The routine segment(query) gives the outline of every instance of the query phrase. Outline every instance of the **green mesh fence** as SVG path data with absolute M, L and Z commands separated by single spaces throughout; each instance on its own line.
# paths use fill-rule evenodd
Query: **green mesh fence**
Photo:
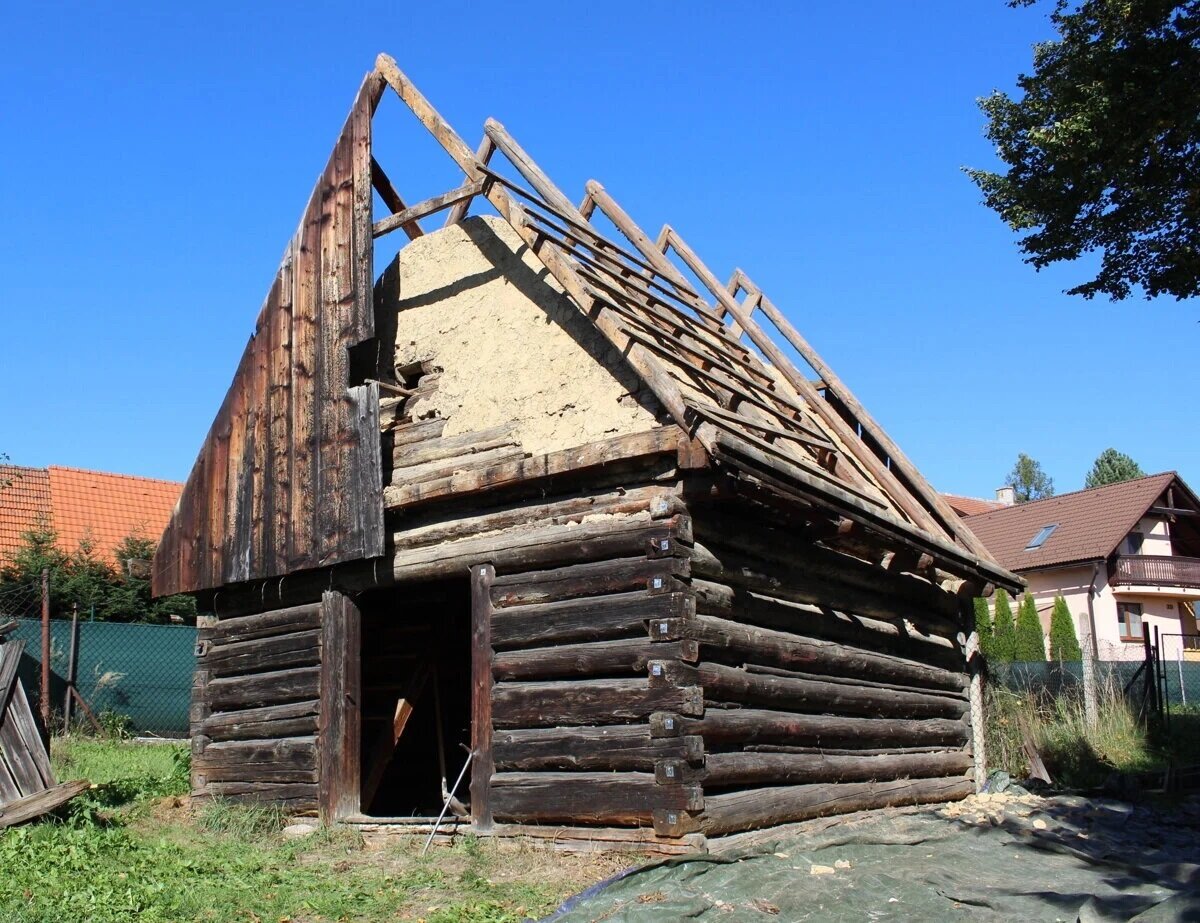
M 189 710 L 197 634 L 194 626 L 79 621 L 79 631 L 75 685 L 94 713 L 107 723 L 125 727 L 132 733 L 170 737 L 188 737 Z M 70 621 L 51 620 L 51 708 L 61 720 L 67 687 L 71 626 Z M 41 625 L 38 620 L 20 619 L 11 640 L 26 642 L 19 672 L 32 699 L 37 699 L 40 692 Z M 75 704 L 73 721 L 83 718 Z

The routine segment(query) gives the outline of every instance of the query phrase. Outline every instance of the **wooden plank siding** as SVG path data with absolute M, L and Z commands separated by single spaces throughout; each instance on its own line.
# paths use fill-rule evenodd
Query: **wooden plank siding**
M 155 594 L 190 592 L 376 556 L 384 551 L 377 385 L 351 385 L 348 348 L 374 336 L 371 189 L 371 118 L 384 83 L 373 73 L 363 83 L 329 161 L 315 187 L 296 234 L 289 243 L 227 395 L 205 441 L 155 557 L 153 584 Z

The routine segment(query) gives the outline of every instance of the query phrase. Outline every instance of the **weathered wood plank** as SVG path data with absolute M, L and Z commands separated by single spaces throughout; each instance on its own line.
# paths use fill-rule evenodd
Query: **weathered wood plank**
M 198 726 L 201 733 L 214 741 L 294 737 L 316 734 L 319 703 L 315 700 L 214 713 L 201 720 Z
M 211 649 L 217 645 L 229 644 L 280 635 L 317 628 L 320 623 L 320 604 L 309 604 L 256 614 L 222 619 L 215 625 L 204 630 L 202 638 L 208 641 Z
M 497 684 L 492 691 L 492 717 L 495 728 L 527 728 L 574 725 L 620 724 L 647 718 L 654 712 L 665 711 L 694 715 L 703 714 L 702 691 L 697 687 L 652 687 L 646 679 L 605 679 L 555 682 L 509 682 Z
M 672 759 L 698 765 L 704 758 L 702 737 L 653 738 L 646 724 L 591 727 L 505 730 L 496 731 L 493 742 L 496 769 L 503 771 L 588 770 L 653 772 L 657 760 Z
M 699 649 L 694 641 L 654 642 L 644 637 L 578 644 L 559 644 L 550 646 L 497 652 L 493 659 L 493 675 L 498 680 L 528 680 L 622 674 L 645 675 L 650 660 L 675 660 L 696 661 Z
M 712 753 L 706 757 L 703 778 L 707 792 L 720 787 L 821 783 L 887 781 L 897 779 L 957 776 L 964 776 L 971 766 L 971 756 L 965 751 L 960 749 L 927 753 L 909 753 L 867 756 L 858 754 L 844 755 L 749 752 Z
M 645 591 L 630 592 L 527 605 L 496 610 L 492 627 L 493 643 L 499 649 L 550 643 L 561 644 L 574 641 L 597 641 L 632 635 L 646 636 L 646 626 L 651 620 L 669 618 L 690 618 L 695 612 L 694 600 L 689 593 L 673 593 L 655 596 Z
M 312 666 L 210 680 L 207 687 L 207 700 L 213 709 L 222 710 L 236 708 L 245 708 L 265 702 L 284 703 L 310 700 L 318 694 L 320 667 Z
M 0 830 L 9 827 L 34 820 L 59 808 L 90 787 L 90 783 L 85 780 L 78 780 L 57 785 L 0 806 Z
M 224 677 L 244 673 L 256 673 L 291 667 L 315 665 L 319 662 L 320 653 L 318 644 L 320 633 L 319 628 L 304 631 L 205 648 L 206 642 L 199 642 L 202 649 L 201 661 L 214 677 Z
M 319 807 L 323 821 L 331 822 L 359 812 L 361 775 L 360 757 L 361 713 L 361 616 L 351 597 L 336 591 L 327 591 L 323 596 L 321 608 L 322 656 L 318 670 L 320 706 L 318 766 L 320 772 Z
M 731 833 L 836 814 L 910 804 L 934 803 L 961 799 L 973 791 L 973 783 L 960 775 L 944 778 L 818 785 L 802 785 L 777 788 L 758 788 L 727 794 L 706 796 L 700 827 L 709 836 Z
M 752 743 L 802 744 L 836 747 L 840 745 L 962 747 L 968 739 L 969 728 L 965 721 L 948 719 L 906 719 L 850 717 L 803 714 L 750 708 L 730 709 L 709 708 L 700 719 L 675 715 L 671 729 L 664 728 L 663 717 L 651 717 L 651 727 L 656 736 L 671 736 L 675 734 L 699 734 L 704 737 L 706 748 L 746 745 Z
M 489 562 L 472 565 L 470 584 L 471 600 L 471 742 L 473 757 L 470 786 L 472 825 L 481 832 L 489 832 L 493 824 L 493 812 L 491 800 L 491 779 L 494 769 L 493 742 L 493 718 L 494 700 L 492 678 L 492 660 L 493 652 L 492 627 L 491 584 L 495 577 L 494 567 Z
M 654 810 L 698 810 L 704 803 L 698 786 L 659 785 L 649 773 L 546 773 L 496 773 L 492 779 L 492 806 L 496 819 L 535 822 L 646 824 L 652 821 Z
M 549 570 L 512 574 L 497 578 L 493 591 L 493 604 L 501 608 L 645 589 L 649 592 L 668 592 L 682 590 L 682 585 L 675 578 L 687 578 L 690 573 L 689 558 L 648 559 L 643 555 L 630 558 L 593 562 Z

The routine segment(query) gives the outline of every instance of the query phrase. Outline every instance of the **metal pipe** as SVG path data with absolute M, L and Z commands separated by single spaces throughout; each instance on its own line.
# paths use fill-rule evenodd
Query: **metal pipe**
M 445 801 L 442 810 L 437 819 L 425 843 L 421 852 L 422 857 L 426 854 L 449 808 L 451 802 L 474 757 L 474 751 L 470 751 L 462 769 L 455 783 Z

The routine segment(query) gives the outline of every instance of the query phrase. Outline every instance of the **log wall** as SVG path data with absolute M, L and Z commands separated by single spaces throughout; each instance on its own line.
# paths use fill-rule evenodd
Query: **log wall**
M 199 630 L 197 667 L 191 717 L 193 794 L 240 801 L 279 803 L 299 813 L 316 810 L 318 797 L 318 738 L 320 722 L 320 683 L 322 643 L 322 604 L 317 603 L 222 620 Z
M 972 791 L 968 686 L 961 643 L 959 601 L 925 578 L 820 547 L 793 525 L 775 522 L 767 513 L 726 503 L 691 507 L 695 541 L 689 559 L 696 614 L 690 622 L 657 624 L 657 631 L 695 645 L 696 663 L 671 665 L 669 682 L 693 684 L 703 690 L 703 716 L 663 712 L 652 719 L 655 735 L 697 735 L 704 743 L 703 810 L 683 817 L 679 830 L 698 830 L 710 836 L 869 808 L 961 798 Z

